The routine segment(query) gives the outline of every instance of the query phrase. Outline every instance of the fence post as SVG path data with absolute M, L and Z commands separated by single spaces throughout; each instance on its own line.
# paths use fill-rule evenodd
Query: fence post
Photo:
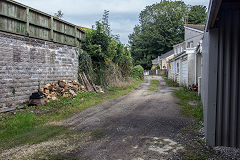
M 75 46 L 78 47 L 77 32 L 77 26 L 75 26 Z
M 30 27 L 29 23 L 30 19 L 29 8 L 28 6 L 26 9 L 26 22 L 27 20 L 26 25 L 26 36 L 29 36 L 30 34 Z
M 53 28 L 54 20 L 53 16 L 51 16 L 51 20 L 50 29 L 51 29 L 50 34 L 50 40 L 53 41 L 54 40 L 53 35 L 54 37 L 53 32 Z

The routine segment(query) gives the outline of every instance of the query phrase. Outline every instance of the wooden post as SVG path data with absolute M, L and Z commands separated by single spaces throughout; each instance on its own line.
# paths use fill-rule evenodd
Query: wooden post
M 79 74 L 79 76 L 81 80 L 87 91 L 89 91 L 89 89 L 86 83 L 82 74 Z
M 50 40 L 53 41 L 54 40 L 53 35 L 54 37 L 53 33 L 53 29 L 54 25 L 53 27 L 54 21 L 53 15 L 52 17 L 51 15 L 51 20 L 50 29 L 51 27 L 50 36 Z
M 88 73 L 87 76 L 87 77 L 95 92 L 97 93 L 98 91 L 95 84 L 93 82 L 90 76 L 89 75 Z
M 29 23 L 30 19 L 29 8 L 28 6 L 26 9 L 26 21 L 27 19 L 26 28 L 26 36 L 29 36 L 30 34 L 30 27 Z
M 83 73 L 83 79 L 84 79 L 87 86 L 89 90 L 89 91 L 93 91 L 94 90 L 87 78 L 84 72 Z
M 78 44 L 77 34 L 78 30 L 77 32 L 77 26 L 75 26 L 75 46 L 78 47 L 79 47 Z

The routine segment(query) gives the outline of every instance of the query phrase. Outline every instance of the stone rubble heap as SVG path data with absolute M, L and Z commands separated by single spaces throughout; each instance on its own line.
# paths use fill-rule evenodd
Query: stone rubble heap
M 46 99 L 46 101 L 52 100 L 56 100 L 59 98 L 57 98 L 58 96 L 69 97 L 73 98 L 78 94 L 76 93 L 83 92 L 87 92 L 87 91 L 84 85 L 81 85 L 79 82 L 75 81 L 69 81 L 61 80 L 57 82 L 59 83 L 53 83 L 47 84 L 40 89 L 41 92 L 45 95 Z
M 96 86 L 88 75 L 86 76 L 84 72 L 83 74 L 79 74 L 79 76 L 81 83 L 78 82 L 74 80 L 72 81 L 60 80 L 56 83 L 53 82 L 45 85 L 41 88 L 40 88 L 38 92 L 33 93 L 31 97 L 30 98 L 29 105 L 40 106 L 52 100 L 58 100 L 58 97 L 67 97 L 74 98 L 78 93 L 89 92 L 89 91 L 99 93 L 97 92 L 103 93 L 105 93 L 104 92 L 100 86 Z

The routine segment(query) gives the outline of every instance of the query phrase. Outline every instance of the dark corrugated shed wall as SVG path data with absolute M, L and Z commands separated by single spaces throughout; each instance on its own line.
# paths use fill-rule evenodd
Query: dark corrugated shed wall
M 217 146 L 225 146 L 240 147 L 240 69 L 240 9 L 223 9 L 220 14 L 221 18 L 219 24 L 219 31 L 218 66 L 217 89 L 216 125 L 215 136 L 216 137 L 215 142 Z

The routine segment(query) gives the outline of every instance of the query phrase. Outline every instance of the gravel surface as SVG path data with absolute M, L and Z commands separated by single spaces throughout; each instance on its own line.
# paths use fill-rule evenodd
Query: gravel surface
M 178 154 L 184 151 L 184 146 L 178 141 L 182 140 L 182 130 L 189 124 L 191 120 L 185 117 L 180 114 L 180 108 L 176 103 L 178 100 L 172 96 L 172 92 L 176 89 L 167 86 L 162 77 L 146 77 L 145 82 L 136 90 L 120 98 L 114 99 L 97 106 L 88 109 L 68 119 L 67 122 L 75 131 L 94 132 L 96 135 L 101 133 L 102 137 L 84 144 L 69 155 L 69 157 L 102 160 L 114 159 L 115 160 L 119 159 L 125 160 L 158 159 L 178 159 Z M 148 88 L 152 79 L 158 80 L 160 81 L 158 90 L 151 92 L 147 91 Z
M 180 88 L 169 88 L 162 77 L 154 76 L 148 76 L 140 87 L 127 95 L 107 101 L 78 113 L 65 121 L 59 122 L 53 125 L 65 125 L 71 128 L 73 133 L 68 135 L 64 135 L 54 140 L 37 144 L 21 146 L 5 151 L 0 157 L 0 159 L 16 160 L 33 159 L 50 159 L 60 159 L 78 159 L 101 160 L 159 160 L 170 159 L 174 160 L 181 159 L 200 159 L 209 159 L 213 160 L 218 159 L 240 159 L 240 149 L 229 148 L 225 147 L 209 147 L 204 144 L 204 135 L 203 124 L 197 122 L 180 114 L 181 107 L 177 105 L 178 99 L 173 96 L 173 91 Z M 148 91 L 151 80 L 159 80 L 159 86 L 157 90 L 152 92 Z

